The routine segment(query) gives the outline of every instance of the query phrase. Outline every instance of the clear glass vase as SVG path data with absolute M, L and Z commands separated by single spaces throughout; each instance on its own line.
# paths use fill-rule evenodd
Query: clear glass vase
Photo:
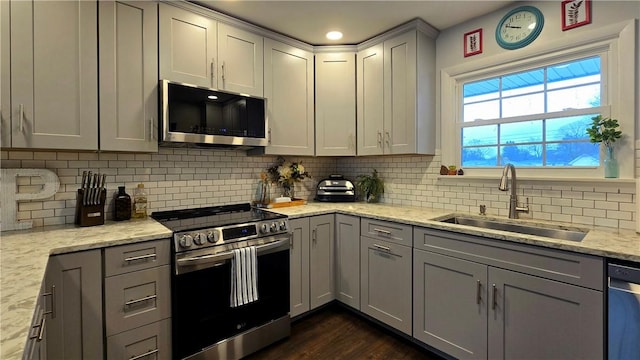
M 283 188 L 283 196 L 286 197 L 290 197 L 292 200 L 294 197 L 294 191 L 295 193 L 294 183 L 285 182 L 282 184 Z
M 619 168 L 618 163 L 615 157 L 614 146 L 605 146 L 604 170 L 605 174 L 605 178 L 619 178 Z

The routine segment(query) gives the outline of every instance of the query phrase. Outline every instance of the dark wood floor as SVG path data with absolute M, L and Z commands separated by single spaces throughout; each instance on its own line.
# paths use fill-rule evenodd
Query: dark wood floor
M 441 358 L 413 344 L 407 340 L 393 334 L 379 326 L 337 305 L 333 305 L 293 323 L 290 338 L 281 341 L 270 346 L 247 358 L 249 360 L 321 359 L 354 359 L 441 360 Z

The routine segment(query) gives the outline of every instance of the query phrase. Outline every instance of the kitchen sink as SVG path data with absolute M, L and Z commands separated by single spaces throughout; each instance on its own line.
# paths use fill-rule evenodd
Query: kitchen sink
M 571 241 L 582 241 L 587 234 L 588 230 L 574 229 L 569 230 L 550 227 L 539 224 L 530 224 L 516 223 L 509 221 L 505 221 L 494 219 L 484 219 L 471 217 L 457 216 L 453 216 L 437 220 L 437 221 L 455 224 L 471 226 L 480 228 L 498 230 L 531 235 Z

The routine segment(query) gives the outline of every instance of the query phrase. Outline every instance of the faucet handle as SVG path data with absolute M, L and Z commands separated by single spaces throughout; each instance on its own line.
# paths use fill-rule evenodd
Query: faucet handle
M 529 213 L 529 199 L 527 196 L 526 201 L 526 205 L 522 207 L 516 205 L 518 204 L 516 203 L 515 211 L 517 212 L 520 212 Z

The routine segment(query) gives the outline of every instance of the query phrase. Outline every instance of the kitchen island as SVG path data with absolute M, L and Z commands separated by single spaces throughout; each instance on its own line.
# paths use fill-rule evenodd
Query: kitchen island
M 121 222 L 110 222 L 102 226 L 81 228 L 70 225 L 2 233 L 0 244 L 0 301 L 1 305 L 0 322 L 0 358 L 5 359 L 17 359 L 21 357 L 29 332 L 29 326 L 44 275 L 49 256 L 171 237 L 172 232 L 152 219 Z M 582 241 L 557 240 L 543 237 L 446 223 L 435 220 L 454 215 L 474 215 L 457 213 L 441 209 L 414 208 L 380 204 L 352 203 L 323 203 L 311 202 L 306 205 L 274 209 L 273 211 L 295 218 L 337 213 L 397 222 L 427 228 L 451 231 L 488 238 L 616 259 L 640 262 L 640 236 L 633 231 L 579 226 L 580 230 L 590 230 Z M 559 228 L 577 228 L 572 224 L 545 222 L 545 226 L 555 226 Z M 533 221 L 522 219 L 518 222 L 537 224 Z

